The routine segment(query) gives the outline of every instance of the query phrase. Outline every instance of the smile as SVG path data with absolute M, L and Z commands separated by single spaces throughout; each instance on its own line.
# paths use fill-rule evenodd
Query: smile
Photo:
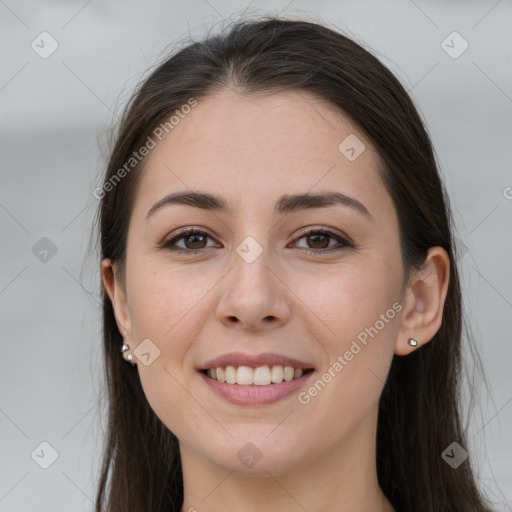
M 225 383 L 233 385 L 254 386 L 265 386 L 282 383 L 283 381 L 288 382 L 301 378 L 306 373 L 313 371 L 313 369 L 309 369 L 295 368 L 291 366 L 275 365 L 264 365 L 253 368 L 249 366 L 237 366 L 229 365 L 224 367 L 220 366 L 202 371 L 208 377 L 221 383 Z
M 261 366 L 255 368 L 244 366 L 237 367 L 229 365 L 225 367 L 219 367 L 207 370 L 199 371 L 199 375 L 210 390 L 223 399 L 236 405 L 251 406 L 270 404 L 297 393 L 305 386 L 315 372 L 313 369 L 295 369 L 289 366 L 275 365 L 271 367 L 267 365 Z
M 271 353 L 251 354 L 239 352 L 234 352 L 219 356 L 204 363 L 197 368 L 198 374 L 211 391 L 221 398 L 238 405 L 260 405 L 273 403 L 300 391 L 315 372 L 313 364 L 281 354 Z

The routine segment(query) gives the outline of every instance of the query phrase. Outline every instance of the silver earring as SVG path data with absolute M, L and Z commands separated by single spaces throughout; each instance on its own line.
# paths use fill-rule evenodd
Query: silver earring
M 128 353 L 126 353 L 129 349 L 129 345 L 125 344 L 124 343 L 121 349 L 121 352 L 123 356 L 123 358 L 133 366 L 135 364 L 133 361 L 133 355 Z
M 412 338 L 411 337 L 408 341 L 408 343 L 411 347 L 415 347 L 418 346 L 418 341 Z

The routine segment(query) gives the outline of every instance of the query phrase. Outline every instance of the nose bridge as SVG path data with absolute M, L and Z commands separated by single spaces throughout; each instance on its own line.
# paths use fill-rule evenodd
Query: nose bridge
M 286 295 L 286 287 L 283 287 L 276 275 L 275 262 L 271 257 L 270 240 L 268 233 L 261 229 L 257 234 L 253 229 L 253 235 L 246 236 L 235 248 L 229 265 L 232 269 L 225 285 L 218 307 L 218 312 L 221 321 L 232 320 L 236 319 L 247 326 L 257 328 L 258 324 L 270 318 L 275 321 L 281 322 L 287 319 L 289 315 L 288 301 Z
M 245 237 L 236 247 L 233 256 L 232 263 L 234 267 L 232 279 L 236 285 L 240 284 L 242 287 L 242 293 L 252 295 L 263 293 L 271 294 L 275 284 L 272 277 L 274 273 L 272 269 L 272 262 L 270 256 L 270 241 L 267 234 L 263 233 L 255 236 L 250 235 Z M 253 293 L 247 293 L 252 290 Z M 259 241 L 255 238 L 258 237 Z

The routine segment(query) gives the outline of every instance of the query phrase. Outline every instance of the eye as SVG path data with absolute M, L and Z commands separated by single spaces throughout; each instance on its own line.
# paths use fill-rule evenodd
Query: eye
M 353 245 L 340 235 L 334 232 L 324 228 L 320 229 L 318 228 L 314 228 L 302 232 L 297 240 L 306 239 L 306 243 L 312 245 L 308 247 L 303 251 L 307 254 L 318 254 L 340 250 L 346 247 L 353 247 Z M 333 239 L 338 243 L 338 247 L 328 246 Z M 342 247 L 339 247 L 340 243 Z
M 162 247 L 174 252 L 190 254 L 197 254 L 202 249 L 206 248 L 206 242 L 208 238 L 212 238 L 205 232 L 194 228 L 190 228 L 181 232 L 177 235 L 161 244 Z M 185 247 L 180 247 L 176 245 L 177 242 L 182 240 L 184 241 Z
M 314 247 L 302 247 L 302 252 L 309 254 L 318 254 L 340 250 L 346 247 L 353 247 L 353 245 L 340 235 L 334 232 L 324 228 L 313 228 L 301 232 L 299 237 L 296 240 L 306 239 L 306 244 L 312 244 Z M 161 244 L 161 247 L 176 253 L 193 254 L 199 254 L 202 250 L 212 246 L 206 245 L 209 238 L 213 240 L 209 234 L 196 228 L 188 228 Z M 332 240 L 338 242 L 338 247 L 329 245 Z M 176 245 L 182 240 L 185 247 Z

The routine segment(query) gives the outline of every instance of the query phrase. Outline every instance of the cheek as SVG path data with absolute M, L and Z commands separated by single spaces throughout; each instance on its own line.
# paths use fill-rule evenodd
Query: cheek
M 184 371 L 187 353 L 200 333 L 197 315 L 202 313 L 201 297 L 205 295 L 207 286 L 200 278 L 164 269 L 149 269 L 132 273 L 130 312 L 132 320 L 132 327 L 135 344 L 149 338 L 158 349 L 159 354 L 150 365 L 146 366 L 138 361 L 138 371 L 145 396 L 153 411 L 168 428 L 181 439 L 188 439 L 192 424 L 201 422 L 197 407 L 188 390 L 190 386 L 190 372 Z
M 172 345 L 173 359 L 178 361 L 188 342 L 192 342 L 198 326 L 197 315 L 202 313 L 204 309 L 204 298 L 216 284 L 217 276 L 210 273 L 198 274 L 197 270 L 176 267 L 165 263 L 160 263 L 149 265 L 141 259 L 140 265 L 134 260 L 128 289 L 130 312 L 134 336 L 138 341 L 149 337 L 164 353 Z M 191 321 L 195 316 L 196 322 Z
M 335 423 L 341 420 L 345 423 L 355 421 L 376 405 L 389 371 L 398 329 L 398 320 L 402 305 L 398 302 L 400 289 L 399 267 L 391 269 L 382 263 L 376 263 L 372 265 L 355 266 L 338 271 L 323 281 L 323 287 L 316 286 L 316 292 L 309 295 L 308 306 L 319 313 L 322 329 L 314 336 L 328 356 L 316 380 L 299 401 L 305 405 L 310 403 L 320 417 L 330 418 Z M 346 418 L 348 410 L 352 419 Z M 306 293 L 306 286 L 301 294 Z
M 148 339 L 157 347 L 158 356 L 148 366 L 138 363 L 139 374 L 144 391 L 148 401 L 159 418 L 170 428 L 180 434 L 184 430 L 180 427 L 184 417 L 195 417 L 197 413 L 187 391 L 190 384 L 190 363 L 187 359 L 187 354 L 194 343 L 200 336 L 205 319 L 212 306 L 204 299 L 218 281 L 218 276 L 211 273 L 198 274 L 197 270 L 178 268 L 165 262 L 151 262 L 147 255 L 133 254 L 127 274 L 129 278 L 127 282 L 132 333 L 135 347 L 142 341 Z
M 400 296 L 399 267 L 391 268 L 381 261 L 363 263 L 359 262 L 341 267 L 328 274 L 314 276 L 303 280 L 296 279 L 295 289 L 309 309 L 315 312 L 320 323 L 319 339 L 330 354 L 336 354 L 349 349 L 352 340 L 358 339 L 364 344 L 365 340 L 380 339 L 382 345 L 393 341 L 397 331 L 397 309 L 401 309 L 397 302 Z

